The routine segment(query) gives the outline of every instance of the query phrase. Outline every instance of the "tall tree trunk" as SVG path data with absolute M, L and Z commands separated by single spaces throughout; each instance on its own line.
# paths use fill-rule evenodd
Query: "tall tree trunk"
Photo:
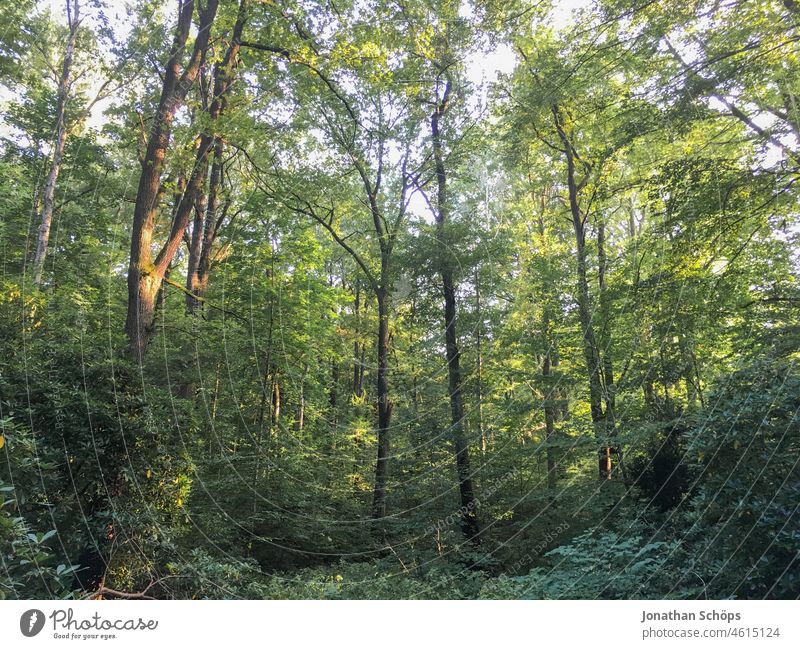
M 483 367 L 482 344 L 482 330 L 483 324 L 481 306 L 481 298 L 479 270 L 476 266 L 474 273 L 475 295 L 476 323 L 475 335 L 476 341 L 476 372 L 477 394 L 478 429 L 482 455 L 485 455 L 487 450 L 487 443 L 484 426 L 483 415 Z
M 201 192 L 196 199 L 188 255 L 186 286 L 187 290 L 186 297 L 186 305 L 187 313 L 194 313 L 201 304 L 198 287 L 199 282 L 198 273 L 199 262 L 202 246 L 204 218 L 206 209 L 207 197 L 205 192 Z
M 184 101 L 197 76 L 204 59 L 219 0 L 207 0 L 205 8 L 198 8 L 199 20 L 198 31 L 190 59 L 182 70 L 181 60 L 191 27 L 195 0 L 185 0 L 179 6 L 179 15 L 170 57 L 165 70 L 160 99 L 150 132 L 135 202 L 128 279 L 128 300 L 125 330 L 128 337 L 130 353 L 135 361 L 141 363 L 154 330 L 155 300 L 164 278 L 164 272 L 177 251 L 187 226 L 197 192 L 205 179 L 208 151 L 212 142 L 206 135 L 202 138 L 190 179 L 167 239 L 154 260 L 152 256 L 152 241 L 161 187 L 161 175 L 169 145 L 172 123 L 177 109 Z
M 598 280 L 601 327 L 602 382 L 605 410 L 604 418 L 605 422 L 605 433 L 610 442 L 616 438 L 616 389 L 614 379 L 613 361 L 611 354 L 612 337 L 611 332 L 611 322 L 609 297 L 607 289 L 606 280 L 608 263 L 606 249 L 606 230 L 604 218 L 600 215 L 597 226 L 598 264 Z M 611 450 L 611 454 L 616 453 L 622 470 L 622 450 L 615 445 Z
M 279 439 L 281 407 L 282 402 L 281 395 L 281 391 L 278 376 L 273 366 L 271 373 L 271 417 L 270 438 L 271 444 L 274 443 L 276 447 Z
M 585 223 L 578 207 L 574 179 L 570 183 L 570 201 L 573 211 L 573 223 L 576 239 L 576 250 L 578 285 L 577 298 L 579 309 L 579 317 L 583 338 L 583 351 L 589 379 L 590 411 L 596 437 L 600 443 L 599 454 L 599 478 L 609 478 L 612 468 L 611 449 L 605 440 L 606 434 L 603 407 L 603 392 L 600 372 L 601 359 L 592 321 L 591 303 L 587 275 L 587 260 L 585 244 Z
M 300 389 L 299 401 L 298 406 L 297 417 L 295 423 L 295 430 L 298 432 L 302 432 L 305 422 L 305 401 L 304 386 L 305 385 L 301 384 Z
M 192 230 L 192 247 L 195 254 L 190 256 L 187 277 L 187 310 L 192 313 L 201 303 L 206 291 L 213 258 L 213 247 L 220 227 L 226 216 L 226 209 L 220 211 L 223 170 L 224 145 L 222 137 L 215 130 L 215 124 L 227 108 L 229 92 L 235 80 L 243 31 L 247 18 L 249 0 L 240 0 L 236 21 L 223 61 L 214 64 L 212 100 L 208 108 L 209 124 L 207 135 L 212 138 L 213 144 L 210 154 L 212 160 L 207 198 L 198 210 Z M 201 215 L 204 208 L 205 216 Z
M 66 8 L 69 30 L 69 35 L 65 48 L 60 77 L 58 82 L 55 137 L 53 142 L 50 168 L 46 180 L 42 200 L 42 210 L 38 232 L 37 245 L 33 262 L 33 282 L 36 287 L 41 286 L 45 260 L 49 241 L 54 209 L 54 201 L 57 183 L 63 159 L 63 155 L 68 133 L 66 123 L 66 112 L 71 82 L 72 63 L 79 25 L 81 21 L 79 0 L 66 0 Z
M 572 142 L 562 125 L 560 107 L 553 105 L 552 110 L 557 130 L 564 149 L 567 165 L 567 179 L 570 209 L 576 242 L 577 280 L 577 297 L 579 317 L 582 330 L 583 350 L 589 381 L 590 411 L 595 436 L 599 443 L 598 456 L 599 478 L 604 479 L 611 477 L 612 467 L 611 449 L 606 439 L 605 422 L 603 408 L 603 390 L 601 376 L 601 357 L 592 321 L 591 300 L 587 275 L 587 261 L 585 227 L 586 221 L 580 207 L 579 194 L 587 178 L 579 184 L 576 178 L 575 153 Z
M 363 397 L 365 392 L 364 387 L 366 364 L 366 345 L 361 344 L 361 347 L 359 361 L 358 388 L 358 396 Z
M 446 229 L 449 218 L 449 207 L 447 189 L 447 179 L 440 126 L 440 121 L 447 111 L 452 82 L 448 79 L 443 93 L 431 118 L 431 129 L 437 184 L 437 207 L 435 214 L 440 272 L 443 286 L 445 342 L 448 371 L 449 394 L 451 410 L 451 426 L 462 511 L 462 532 L 468 541 L 480 545 L 480 530 L 473 487 L 468 443 L 465 437 L 462 383 L 456 325 L 456 291 Z
M 555 449 L 549 445 L 555 437 L 555 425 L 557 418 L 557 407 L 555 402 L 556 392 L 549 379 L 552 375 L 552 361 L 549 349 L 545 354 L 542 366 L 542 375 L 545 379 L 545 395 L 544 410 L 546 430 L 545 438 L 548 445 L 546 455 L 548 489 L 553 490 L 556 488 L 557 475 L 557 464 L 556 460 Z
M 415 358 L 418 352 L 417 345 L 413 341 L 409 346 L 408 353 L 410 364 L 409 372 L 411 377 L 411 400 L 414 422 L 419 422 L 419 385 L 418 376 L 419 372 Z M 409 331 L 414 331 L 417 320 L 417 286 L 413 285 L 408 324 Z M 425 442 L 421 436 L 417 436 L 417 443 L 421 444 Z
M 550 445 L 556 436 L 555 426 L 560 417 L 558 399 L 561 391 L 555 387 L 551 379 L 552 375 L 552 369 L 558 365 L 558 360 L 552 328 L 551 315 L 548 292 L 550 288 L 548 281 L 551 276 L 550 261 L 548 256 L 546 274 L 540 297 L 543 305 L 543 317 L 542 328 L 545 333 L 545 341 L 546 348 L 542 364 L 542 375 L 544 379 L 544 389 L 545 393 L 544 410 L 546 432 L 545 437 L 547 445 L 546 456 L 548 489 L 552 490 L 556 489 L 557 475 L 557 465 L 555 449 Z M 546 232 L 543 214 L 545 207 L 543 199 L 541 210 L 538 219 L 539 234 L 543 251 L 546 244 Z
M 386 498 L 387 492 L 390 446 L 390 425 L 392 406 L 389 396 L 388 373 L 389 341 L 389 296 L 384 282 L 377 292 L 378 312 L 379 324 L 377 342 L 378 353 L 377 380 L 378 438 L 373 505 L 373 518 L 379 519 L 386 515 Z
M 357 337 L 353 344 L 354 345 L 353 384 L 352 392 L 357 397 L 363 396 L 363 349 Z M 360 335 L 361 313 L 361 285 L 360 278 L 356 275 L 354 303 L 354 308 L 356 336 Z
M 275 276 L 274 272 L 275 260 L 274 253 L 271 258 L 271 264 L 268 272 L 270 280 L 270 285 L 268 309 L 267 340 L 267 346 L 264 363 L 264 369 L 261 381 L 261 396 L 257 426 L 259 430 L 259 435 L 263 440 L 263 432 L 265 428 L 265 415 L 269 397 L 269 402 L 270 418 L 269 416 L 270 428 L 272 425 L 272 393 L 271 382 L 274 324 L 274 292 Z
M 306 404 L 305 397 L 305 383 L 308 370 L 308 366 L 304 365 L 299 387 L 299 393 L 297 415 L 295 421 L 295 431 L 300 432 L 304 429 L 305 421 L 305 408 Z

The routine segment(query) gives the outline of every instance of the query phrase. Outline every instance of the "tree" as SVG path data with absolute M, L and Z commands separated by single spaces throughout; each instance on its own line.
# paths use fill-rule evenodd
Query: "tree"
M 357 176 L 373 236 L 365 239 L 378 243 L 375 263 L 350 243 L 352 234 L 341 234 L 338 216 L 341 196 L 296 191 L 282 169 L 276 169 L 279 188 L 271 186 L 266 190 L 294 212 L 314 220 L 353 258 L 377 303 L 376 370 L 377 432 L 377 452 L 372 513 L 375 519 L 386 517 L 390 451 L 390 430 L 393 405 L 390 398 L 389 379 L 390 327 L 394 252 L 405 218 L 415 177 L 419 175 L 422 161 L 415 159 L 411 144 L 422 125 L 423 118 L 419 111 L 410 110 L 403 102 L 416 85 L 413 63 L 398 41 L 400 34 L 392 31 L 380 42 L 368 41 L 357 43 L 362 52 L 376 58 L 374 62 L 351 57 L 337 51 L 337 39 L 350 28 L 358 34 L 364 33 L 365 24 L 355 15 L 339 16 L 341 24 L 328 46 L 327 58 L 333 59 L 329 70 L 324 66 L 323 44 L 305 28 L 299 29 L 301 43 L 312 50 L 305 56 L 283 46 L 247 42 L 246 46 L 281 55 L 293 65 L 309 72 L 310 89 L 320 100 L 316 104 L 309 102 L 307 116 L 309 127 L 324 133 L 325 142 L 316 142 L 330 147 L 335 153 L 330 162 Z M 394 55 L 401 60 L 396 69 L 389 71 L 381 64 Z M 357 85 L 358 94 L 345 90 L 338 75 Z M 393 79 L 409 83 L 408 89 L 397 91 Z M 391 147 L 399 147 L 399 156 L 390 157 Z M 304 171 L 309 178 L 314 172 Z
M 465 427 L 464 395 L 457 325 L 457 312 L 456 285 L 454 263 L 456 259 L 451 249 L 450 216 L 453 205 L 448 186 L 448 159 L 456 152 L 445 149 L 446 128 L 454 93 L 464 94 L 463 72 L 457 68 L 457 60 L 467 52 L 464 43 L 468 37 L 464 22 L 457 18 L 457 9 L 449 3 L 441 3 L 430 16 L 423 12 L 419 23 L 411 26 L 418 29 L 421 24 L 434 26 L 429 65 L 434 87 L 430 101 L 434 108 L 430 116 L 430 132 L 435 184 L 435 200 L 430 202 L 423 186 L 418 185 L 430 207 L 436 226 L 437 264 L 441 278 L 444 307 L 445 354 L 448 373 L 448 390 L 451 414 L 451 434 L 453 442 L 463 521 L 462 527 L 465 538 L 476 545 L 480 545 L 480 527 L 478 517 L 478 504 L 475 498 L 469 448 Z
M 222 203 L 225 141 L 220 134 L 213 131 L 216 123 L 222 116 L 228 104 L 228 96 L 235 80 L 243 31 L 248 15 L 248 0 L 240 0 L 237 16 L 230 37 L 229 44 L 222 60 L 214 64 L 210 101 L 206 111 L 211 125 L 201 137 L 200 149 L 208 151 L 207 156 L 211 158 L 208 189 L 202 188 L 195 198 L 195 215 L 191 230 L 186 286 L 187 292 L 187 307 L 191 313 L 202 299 L 205 293 L 212 264 L 215 260 L 214 244 L 230 208 L 230 200 Z
M 25 1 L 0 6 L 0 86 L 0 401 L 0 597 L 149 599 L 156 598 L 791 598 L 798 592 L 800 283 L 796 121 L 798 17 L 796 2 L 594 0 L 568 16 L 557 3 L 438 0 L 200 1 L 169 3 L 70 0 L 66 26 L 57 6 Z M 29 275 L 45 207 L 51 221 L 44 269 L 33 287 Z
M 58 80 L 55 133 L 52 144 L 52 154 L 49 171 L 45 182 L 42 199 L 42 209 L 35 253 L 32 264 L 33 268 L 33 283 L 37 286 L 41 285 L 45 259 L 53 216 L 56 185 L 61 168 L 67 134 L 66 113 L 71 84 L 73 59 L 78 32 L 81 21 L 80 10 L 80 0 L 66 0 L 66 8 L 68 35 Z
M 198 32 L 189 57 L 185 64 L 181 64 L 191 28 L 195 5 L 194 0 L 184 0 L 179 4 L 178 17 L 169 59 L 166 63 L 160 96 L 150 129 L 135 201 L 128 280 L 128 306 L 125 329 L 130 345 L 130 352 L 134 360 L 141 363 L 154 330 L 154 318 L 157 299 L 168 268 L 182 240 L 196 197 L 205 178 L 205 171 L 212 144 L 210 136 L 202 138 L 184 190 L 175 210 L 169 234 L 154 259 L 151 247 L 161 193 L 163 188 L 161 176 L 168 150 L 172 125 L 176 113 L 195 81 L 204 61 L 218 4 L 218 0 L 208 0 L 204 6 L 198 2 Z

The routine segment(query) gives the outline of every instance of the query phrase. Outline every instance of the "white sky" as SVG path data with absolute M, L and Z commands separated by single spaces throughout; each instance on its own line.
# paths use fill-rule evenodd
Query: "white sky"
M 483 54 L 472 56 L 467 63 L 468 77 L 470 81 L 476 84 L 483 82 L 491 82 L 497 79 L 498 73 L 505 74 L 509 73 L 513 70 L 516 60 L 516 56 L 512 48 L 506 44 L 501 44 L 495 51 L 489 54 Z M 591 5 L 592 0 L 554 0 L 554 6 L 549 17 L 549 21 L 555 29 L 559 31 L 572 24 L 576 11 Z

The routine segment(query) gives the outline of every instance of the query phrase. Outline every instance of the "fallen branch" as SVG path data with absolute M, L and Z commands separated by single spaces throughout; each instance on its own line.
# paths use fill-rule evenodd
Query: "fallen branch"
M 143 590 L 134 593 L 116 590 L 102 585 L 95 591 L 81 598 L 87 600 L 96 600 L 101 599 L 105 596 L 109 596 L 113 598 L 131 600 L 155 600 L 156 598 L 147 594 L 153 587 L 169 579 L 174 579 L 181 578 L 183 575 L 169 575 L 156 580 L 152 580 Z
M 85 597 L 88 600 L 97 600 L 102 599 L 107 595 L 116 598 L 134 600 L 139 599 L 154 600 L 155 598 L 146 594 L 149 589 L 155 584 L 152 583 L 142 591 L 137 593 L 129 593 L 120 591 L 102 586 L 96 591 Z

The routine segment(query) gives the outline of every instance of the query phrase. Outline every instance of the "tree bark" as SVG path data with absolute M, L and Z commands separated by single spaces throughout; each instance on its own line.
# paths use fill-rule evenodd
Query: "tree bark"
M 378 434 L 378 442 L 373 503 L 373 518 L 377 519 L 385 517 L 387 511 L 386 502 L 390 447 L 390 425 L 392 406 L 389 396 L 388 373 L 389 341 L 389 301 L 388 290 L 383 286 L 377 291 L 378 313 L 379 324 L 377 341 L 378 353 L 377 380 Z
M 212 160 L 207 196 L 198 207 L 192 230 L 192 239 L 187 276 L 187 311 L 193 313 L 201 304 L 206 292 L 213 256 L 214 243 L 225 216 L 225 210 L 220 211 L 223 170 L 224 145 L 221 136 L 215 130 L 215 123 L 225 111 L 228 101 L 228 95 L 235 79 L 243 31 L 247 19 L 248 0 L 240 0 L 237 18 L 224 59 L 214 65 L 212 100 L 208 109 L 210 127 L 206 135 L 212 139 L 210 155 Z
M 481 298 L 479 270 L 476 266 L 474 274 L 475 291 L 476 327 L 475 333 L 476 343 L 476 372 L 477 394 L 478 428 L 482 456 L 487 453 L 487 441 L 485 433 L 483 417 L 483 366 L 482 343 L 482 330 L 483 324 L 481 306 Z
M 297 415 L 295 421 L 295 429 L 298 433 L 303 431 L 305 423 L 305 408 L 306 404 L 305 399 L 305 383 L 308 370 L 308 366 L 304 365 L 299 387 L 299 391 Z
M 68 132 L 66 124 L 66 113 L 71 83 L 72 64 L 80 20 L 80 0 L 66 0 L 69 34 L 65 48 L 60 77 L 58 82 L 55 137 L 53 142 L 51 164 L 46 180 L 42 200 L 42 210 L 35 254 L 33 261 L 33 282 L 36 287 L 41 287 L 45 260 L 48 246 L 54 210 L 54 201 L 58 177 L 61 169 Z
M 202 138 L 195 165 L 168 237 L 154 260 L 152 256 L 152 242 L 161 185 L 161 175 L 169 145 L 172 123 L 177 109 L 184 101 L 197 76 L 204 59 L 219 0 L 207 0 L 205 8 L 198 7 L 199 22 L 197 35 L 190 59 L 182 70 L 181 60 L 191 27 L 195 0 L 185 0 L 179 7 L 179 15 L 170 57 L 165 70 L 160 99 L 148 140 L 146 155 L 143 162 L 135 201 L 128 280 L 128 300 L 125 330 L 128 337 L 130 354 L 135 362 L 141 363 L 154 330 L 155 300 L 164 278 L 165 271 L 178 249 L 189 219 L 197 190 L 204 178 L 209 145 L 206 137 Z
M 359 398 L 363 396 L 363 387 L 364 367 L 363 348 L 357 337 L 353 344 L 354 346 L 353 383 L 352 391 L 355 396 Z M 356 327 L 356 336 L 360 335 L 361 330 L 360 326 L 361 322 L 361 282 L 357 275 L 355 286 L 354 307 L 354 311 Z

